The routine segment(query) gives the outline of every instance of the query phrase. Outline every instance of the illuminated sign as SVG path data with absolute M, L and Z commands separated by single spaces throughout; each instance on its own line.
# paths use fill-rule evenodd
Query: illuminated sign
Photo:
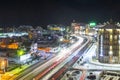
M 91 26 L 89 27 L 93 27 L 97 25 L 96 24 L 95 22 L 91 22 L 89 25 Z

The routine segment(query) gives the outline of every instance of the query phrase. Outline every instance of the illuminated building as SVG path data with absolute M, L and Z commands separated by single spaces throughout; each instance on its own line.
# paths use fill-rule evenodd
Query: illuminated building
M 51 24 L 47 26 L 47 29 L 51 31 L 54 31 L 61 32 L 65 31 L 65 26 L 60 24 L 59 25 L 57 24 Z
M 8 59 L 0 57 L 0 73 L 4 74 L 3 73 L 7 70 L 6 69 L 8 66 Z
M 109 64 L 114 63 L 120 63 L 120 27 L 119 27 L 116 25 L 112 23 L 108 24 L 107 24 L 104 26 L 99 28 L 98 33 L 98 58 L 99 62 L 104 63 L 111 63 Z
M 59 37 L 60 39 L 64 38 L 68 39 L 69 33 L 69 27 L 67 26 L 65 26 L 61 24 L 51 24 L 47 26 L 47 28 L 50 32 L 52 34 L 55 36 Z
M 74 19 L 73 22 L 71 24 L 71 28 L 73 33 L 79 33 L 80 29 L 80 23 L 76 23 Z
M 73 22 L 71 24 L 71 28 L 70 28 L 72 32 L 72 33 L 79 34 L 85 34 L 86 33 L 86 29 L 87 25 L 86 23 L 78 22 L 77 23 L 74 19 Z

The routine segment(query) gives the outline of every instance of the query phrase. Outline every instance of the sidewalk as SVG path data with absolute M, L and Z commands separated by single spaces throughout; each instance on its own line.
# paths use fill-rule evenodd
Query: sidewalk
M 29 67 L 31 65 L 23 65 L 22 68 L 19 68 L 19 67 L 9 72 L 6 72 L 6 73 L 2 75 L 2 80 L 8 80 L 14 76 L 15 76 L 25 69 Z M 14 79 L 13 78 L 13 80 L 14 80 Z
M 16 68 L 13 70 L 9 72 L 7 72 L 1 76 L 2 80 L 14 80 L 19 74 L 20 73 L 24 70 L 31 66 L 32 65 L 33 65 L 38 62 L 38 60 L 34 60 L 34 61 L 31 62 L 33 63 L 25 64 L 20 67 L 20 65 Z
M 89 62 L 89 63 L 97 65 L 109 67 L 113 67 L 120 68 L 120 64 L 113 64 L 101 63 L 97 60 L 90 59 Z
M 6 73 L 2 75 L 2 80 L 15 80 L 15 78 L 19 76 L 19 72 L 20 73 L 31 66 L 32 65 L 36 64 L 38 62 L 43 60 L 41 58 L 40 60 L 36 60 L 32 61 L 32 63 L 27 64 L 27 63 L 23 65 L 20 67 L 20 66 L 9 72 L 6 72 Z M 52 58 L 53 57 L 53 53 L 52 55 L 49 55 L 47 59 L 48 60 Z

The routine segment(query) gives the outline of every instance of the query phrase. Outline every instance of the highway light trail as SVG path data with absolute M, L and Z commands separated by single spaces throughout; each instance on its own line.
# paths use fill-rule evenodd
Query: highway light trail
M 83 38 L 79 37 L 79 41 L 78 41 L 70 46 L 67 49 L 62 49 L 57 55 L 49 60 L 50 60 L 41 65 L 40 65 L 33 69 L 32 71 L 29 72 L 29 73 L 23 76 L 19 77 L 17 80 L 33 80 L 33 78 L 35 78 L 35 76 L 37 76 L 39 74 L 42 73 L 43 71 L 44 73 L 42 75 L 45 74 L 45 73 L 50 71 L 49 69 L 53 69 L 54 67 L 57 66 L 60 62 L 64 61 L 65 57 L 70 55 L 71 53 L 69 53 L 70 51 L 73 50 L 76 46 L 80 45 L 83 42 Z M 44 72 L 44 70 L 46 70 L 46 72 Z M 48 70 L 46 70 L 47 68 Z M 54 65 L 52 66 L 52 65 Z M 48 69 L 49 68 L 49 69 Z
M 77 48 L 80 47 L 81 42 L 83 42 L 83 40 L 80 41 L 76 43 L 72 47 L 70 47 L 70 51 L 68 50 L 67 51 L 62 51 L 62 54 L 65 54 L 65 55 L 61 55 L 60 53 L 58 59 L 50 67 L 41 72 L 40 74 L 37 75 L 37 76 L 34 78 L 34 80 L 38 80 L 38 79 L 41 79 L 44 75 L 51 71 L 53 68 L 55 68 L 56 66 L 59 65 L 62 61 L 64 61 L 68 56 L 71 55 Z M 78 46 L 76 47 L 76 45 Z M 74 48 L 75 46 L 76 48 Z M 79 43 L 79 44 L 78 44 Z M 64 53 L 63 53 L 64 52 Z
M 87 45 L 88 47 L 89 39 L 80 49 L 77 53 L 77 54 L 73 56 L 73 58 L 66 63 L 59 71 L 56 71 L 58 72 L 54 74 L 49 80 L 59 80 L 61 75 L 64 73 L 65 73 L 65 72 L 68 68 L 68 67 L 73 65 L 77 60 L 78 58 L 79 60 L 79 58 L 84 51 L 84 49 Z M 75 51 L 81 46 L 79 46 L 75 48 L 74 51 Z M 80 51 L 82 52 L 79 52 Z

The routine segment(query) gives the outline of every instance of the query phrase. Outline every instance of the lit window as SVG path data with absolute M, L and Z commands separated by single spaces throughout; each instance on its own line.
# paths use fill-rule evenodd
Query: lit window
M 112 41 L 112 37 L 114 36 L 110 35 L 110 41 Z
M 109 55 L 112 55 L 113 53 L 113 51 L 109 51 Z
M 119 45 L 120 44 L 120 40 L 118 40 Z
M 112 46 L 110 46 L 110 50 L 112 50 Z
M 115 35 L 114 37 L 115 41 L 117 39 L 117 35 Z

